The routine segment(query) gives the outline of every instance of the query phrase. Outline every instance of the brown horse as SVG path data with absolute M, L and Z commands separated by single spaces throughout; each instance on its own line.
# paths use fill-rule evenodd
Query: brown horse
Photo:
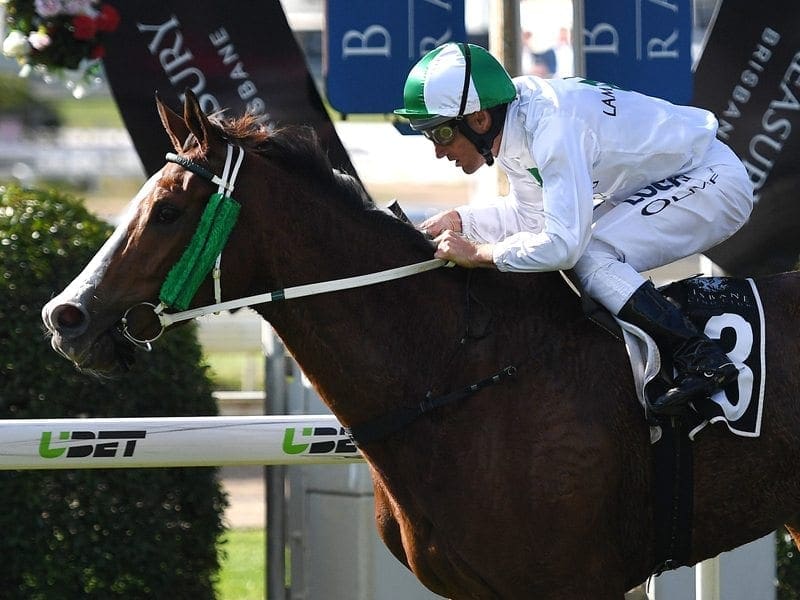
M 389 548 L 430 590 L 450 598 L 617 600 L 651 573 L 656 563 L 652 489 L 654 473 L 648 428 L 636 397 L 624 346 L 583 317 L 579 304 L 557 274 L 519 275 L 451 268 L 361 288 L 255 306 L 273 326 L 341 423 L 354 427 L 424 400 L 457 391 L 515 364 L 517 375 L 481 389 L 462 401 L 433 410 L 362 448 L 373 474 L 378 531 Z M 383 270 L 431 259 L 432 246 L 419 231 L 372 205 L 355 182 L 332 171 L 314 137 L 295 130 L 265 131 L 246 118 L 226 120 L 208 119 L 188 93 L 182 118 L 158 102 L 162 121 L 180 159 L 173 159 L 143 187 L 116 232 L 81 275 L 42 310 L 55 347 L 82 368 L 108 370 L 131 359 L 130 344 L 118 331 L 127 309 L 143 302 L 157 304 L 160 286 L 191 240 L 210 196 L 218 187 L 207 179 L 222 172 L 228 143 L 246 150 L 234 195 L 242 209 L 222 255 L 221 286 L 223 300 Z M 708 427 L 693 445 L 695 461 L 692 564 L 765 535 L 792 519 L 800 507 L 800 441 L 799 368 L 800 277 L 790 274 L 758 280 L 766 312 L 768 383 L 760 438 L 733 437 L 724 426 Z M 208 305 L 215 294 L 207 276 L 190 304 Z M 152 320 L 151 310 L 124 321 Z

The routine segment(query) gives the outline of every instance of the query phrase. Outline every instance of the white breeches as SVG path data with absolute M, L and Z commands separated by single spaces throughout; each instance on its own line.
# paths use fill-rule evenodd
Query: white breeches
M 752 183 L 742 163 L 724 143 L 714 140 L 701 165 L 687 172 L 655 182 L 615 205 L 603 204 L 596 209 L 591 241 L 574 268 L 588 294 L 615 315 L 644 281 L 640 273 L 709 249 L 727 239 L 745 223 L 753 207 Z

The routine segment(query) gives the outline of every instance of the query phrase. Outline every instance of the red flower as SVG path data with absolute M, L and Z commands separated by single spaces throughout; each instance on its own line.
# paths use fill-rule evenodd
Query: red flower
M 73 37 L 78 40 L 89 40 L 94 38 L 97 32 L 97 26 L 94 19 L 85 15 L 77 15 L 72 18 L 73 32 Z
M 120 22 L 120 15 L 116 8 L 108 4 L 103 4 L 100 9 L 100 13 L 96 19 L 97 30 L 103 32 L 112 32 L 116 30 Z
M 94 59 L 101 59 L 105 57 L 106 51 L 105 46 L 98 44 L 93 47 L 90 52 L 89 58 Z

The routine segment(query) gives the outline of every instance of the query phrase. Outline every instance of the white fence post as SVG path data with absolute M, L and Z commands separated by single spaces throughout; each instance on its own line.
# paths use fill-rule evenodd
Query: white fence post
M 286 564 L 285 559 L 285 549 L 287 545 L 287 529 L 286 525 L 287 503 L 285 495 L 286 470 L 284 466 L 265 466 L 264 471 L 265 499 L 265 589 L 270 600 L 286 600 L 287 594 L 285 583 Z M 265 357 L 265 394 L 264 410 L 265 414 L 286 414 L 285 352 L 283 345 L 266 324 L 262 322 L 261 329 L 262 344 Z
M 702 562 L 696 566 L 695 570 L 696 580 L 696 592 L 697 600 L 720 600 L 720 560 L 718 556 Z
M 775 534 L 773 533 L 734 550 L 723 553 L 717 557 L 699 564 L 693 568 L 685 567 L 665 573 L 654 579 L 649 595 L 652 600 L 776 600 L 775 580 L 776 576 Z

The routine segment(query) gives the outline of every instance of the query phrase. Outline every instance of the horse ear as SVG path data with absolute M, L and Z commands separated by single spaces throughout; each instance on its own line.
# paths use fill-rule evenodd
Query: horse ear
M 169 137 L 176 152 L 181 152 L 183 144 L 183 140 L 187 138 L 190 132 L 183 118 L 172 110 L 163 102 L 158 94 L 156 94 L 156 102 L 159 115 L 162 123 Z
M 187 89 L 185 93 L 183 121 L 198 141 L 202 150 L 207 151 L 210 141 L 209 139 L 212 129 L 208 118 L 203 111 L 196 96 L 191 90 Z

